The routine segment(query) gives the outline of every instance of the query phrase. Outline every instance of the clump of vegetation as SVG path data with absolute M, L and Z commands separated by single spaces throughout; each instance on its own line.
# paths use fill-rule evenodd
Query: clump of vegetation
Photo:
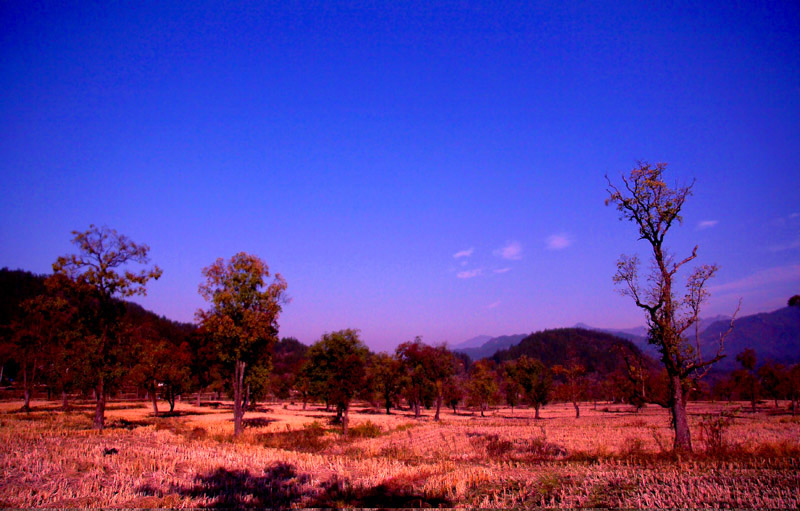
M 730 450 L 730 445 L 727 436 L 729 430 L 733 423 L 733 417 L 725 412 L 718 415 L 707 415 L 699 422 L 700 433 L 701 439 L 705 446 L 706 453 L 714 456 L 718 456 L 726 453 Z
M 381 435 L 383 431 L 380 426 L 369 420 L 350 428 L 348 434 L 354 438 L 375 438 Z
M 258 436 L 261 444 L 266 447 L 296 451 L 303 452 L 318 452 L 323 450 L 327 446 L 328 442 L 325 438 L 327 431 L 325 427 L 317 421 L 314 421 L 297 430 L 288 429 L 282 432 L 264 433 Z

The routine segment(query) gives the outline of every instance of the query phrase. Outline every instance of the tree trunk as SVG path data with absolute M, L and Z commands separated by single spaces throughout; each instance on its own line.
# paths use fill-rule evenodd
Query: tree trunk
M 61 393 L 62 399 L 62 410 L 66 411 L 69 410 L 68 394 L 65 389 L 64 391 L 63 388 Z
M 247 411 L 250 404 L 250 385 L 248 384 L 244 389 L 244 395 L 242 407 L 243 413 Z
M 573 405 L 575 409 L 576 414 L 575 416 L 576 418 L 580 418 L 580 409 L 579 405 L 577 401 L 573 401 Z
M 198 409 L 201 405 L 201 391 L 198 391 L 196 398 L 196 407 L 198 407 Z
M 156 380 L 153 380 L 153 389 L 151 393 L 151 397 L 154 414 L 155 418 L 159 416 L 159 413 L 157 405 L 157 394 L 156 390 L 157 388 L 157 384 Z
M 244 361 L 238 360 L 235 363 L 235 369 L 233 381 L 234 389 L 234 437 L 238 437 L 243 430 L 242 420 L 244 413 L 242 398 L 243 400 L 243 390 L 244 374 L 246 365 Z
M 348 433 L 349 417 L 349 402 L 345 404 L 344 403 L 342 420 L 342 425 L 343 437 L 347 437 Z
M 31 387 L 29 380 L 27 366 L 25 362 L 22 367 L 23 371 L 23 392 L 24 402 L 22 410 L 28 412 L 30 411 Z
M 391 406 L 391 402 L 390 398 L 386 397 L 385 402 L 386 415 L 391 415 L 391 411 L 390 410 Z
M 673 421 L 673 427 L 675 432 L 674 451 L 681 451 L 692 452 L 691 434 L 689 427 L 681 380 L 678 375 L 670 375 L 671 407 L 671 413 Z
M 101 375 L 99 382 L 95 388 L 96 402 L 96 407 L 93 425 L 93 429 L 100 431 L 104 430 L 104 414 L 106 402 L 106 395 L 104 385 L 104 379 Z
M 415 400 L 414 405 L 415 418 L 419 418 L 420 416 L 420 404 L 417 400 L 416 402 Z
M 539 418 L 540 420 L 540 409 L 541 405 L 540 404 L 536 404 L 534 405 L 535 411 L 535 416 L 534 418 L 538 420 Z
M 481 417 L 485 417 L 484 412 L 484 405 L 481 401 L 480 406 L 480 411 Z
M 174 390 L 170 385 L 167 390 L 167 394 L 169 407 L 169 412 L 171 415 L 174 411 L 176 396 L 174 392 Z
M 437 397 L 436 404 L 436 410 L 434 418 L 435 422 L 440 420 L 440 412 L 441 406 L 443 399 L 441 395 L 441 394 Z

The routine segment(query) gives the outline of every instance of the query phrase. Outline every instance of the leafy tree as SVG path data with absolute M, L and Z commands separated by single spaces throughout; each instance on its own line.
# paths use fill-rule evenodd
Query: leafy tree
M 391 414 L 391 408 L 392 404 L 400 394 L 403 384 L 403 370 L 401 362 L 397 357 L 384 353 L 380 353 L 372 357 L 368 370 L 368 377 L 372 387 L 380 397 L 384 404 L 387 415 Z
M 491 362 L 484 360 L 479 360 L 472 365 L 469 378 L 467 382 L 467 394 L 471 404 L 479 406 L 481 417 L 484 417 L 484 410 L 490 405 L 495 402 L 498 391 L 496 376 L 491 366 Z
M 150 397 L 154 416 L 158 417 L 159 413 L 157 400 L 159 388 L 160 370 L 171 359 L 171 351 L 169 345 L 165 340 L 156 338 L 150 332 L 145 333 L 140 330 L 136 331 L 138 348 L 138 361 L 129 374 L 130 381 L 136 384 L 138 388 L 145 390 Z
M 102 430 L 104 426 L 104 416 L 107 394 L 117 384 L 127 368 L 125 363 L 129 353 L 125 345 L 123 325 L 120 320 L 124 311 L 124 305 L 117 298 L 145 295 L 147 282 L 152 279 L 158 279 L 163 272 L 156 266 L 135 272 L 127 268 L 134 263 L 145 265 L 149 263 L 149 246 L 142 244 L 137 244 L 113 229 L 91 225 L 86 232 L 73 231 L 73 241 L 80 253 L 59 257 L 53 265 L 54 272 L 65 276 L 88 288 L 91 292 L 95 307 L 81 309 L 83 331 L 87 334 L 84 338 L 83 354 L 91 371 L 88 377 L 95 391 L 96 406 L 93 424 L 94 429 Z
M 744 398 L 750 400 L 752 413 L 756 413 L 756 404 L 759 397 L 759 382 L 755 371 L 757 359 L 754 349 L 747 348 L 740 353 L 736 357 L 742 368 L 734 372 L 734 379 L 740 392 Z
M 760 385 L 766 395 L 773 399 L 775 407 L 778 408 L 778 400 L 783 398 L 786 394 L 786 386 L 788 375 L 786 367 L 782 364 L 770 361 L 760 367 L 757 372 Z
M 450 350 L 444 344 L 436 347 L 428 347 L 424 350 L 428 352 L 426 368 L 428 372 L 428 378 L 432 381 L 435 388 L 436 400 L 436 411 L 434 417 L 435 422 L 440 420 L 440 412 L 444 397 L 445 389 L 449 381 L 454 377 L 456 360 Z
M 47 355 L 56 344 L 57 330 L 57 312 L 44 295 L 27 300 L 21 304 L 22 313 L 18 319 L 13 325 L 13 355 L 19 364 L 23 383 L 23 411 L 30 411 L 30 402 L 33 389 L 37 379 L 45 368 Z
M 575 410 L 576 418 L 580 418 L 580 410 L 579 403 L 585 396 L 587 384 L 585 379 L 586 373 L 585 367 L 572 358 L 566 365 L 557 365 L 553 367 L 553 372 L 557 375 L 559 375 L 565 379 L 560 388 L 564 397 L 573 404 Z
M 188 341 L 166 338 L 159 335 L 153 325 L 145 324 L 136 329 L 134 336 L 137 347 L 138 361 L 131 371 L 130 380 L 146 391 L 150 397 L 155 417 L 159 415 L 157 400 L 159 395 L 168 402 L 170 414 L 174 411 L 176 397 L 191 387 L 192 352 Z
M 657 347 L 669 379 L 670 408 L 675 436 L 674 449 L 692 451 L 691 437 L 686 411 L 686 393 L 691 386 L 687 381 L 703 377 L 713 364 L 725 356 L 722 352 L 724 335 L 720 338 L 718 353 L 706 361 L 701 357 L 699 342 L 693 344 L 687 336 L 694 328 L 695 338 L 699 338 L 699 315 L 701 307 L 709 294 L 704 284 L 717 272 L 717 265 L 702 265 L 688 276 L 684 297 L 676 298 L 676 273 L 687 263 L 696 258 L 697 246 L 688 257 L 678 260 L 664 247 L 665 236 L 673 224 L 682 222 L 680 212 L 691 191 L 692 185 L 669 188 L 662 177 L 667 165 L 641 163 L 627 176 L 622 176 L 623 185 L 620 189 L 609 181 L 607 204 L 614 204 L 620 213 L 621 219 L 633 222 L 638 230 L 639 239 L 646 241 L 651 249 L 653 265 L 647 279 L 648 285 L 642 286 L 639 279 L 639 257 L 622 256 L 618 262 L 614 282 L 620 286 L 622 294 L 631 297 L 637 306 L 645 312 L 648 328 L 648 342 Z
M 278 273 L 270 284 L 265 281 L 271 276 L 267 264 L 256 256 L 242 252 L 235 255 L 227 262 L 221 258 L 202 271 L 206 281 L 199 286 L 200 293 L 209 304 L 209 309 L 196 312 L 203 331 L 212 339 L 219 357 L 231 379 L 234 401 L 234 436 L 238 436 L 243 430 L 242 421 L 245 409 L 245 388 L 248 367 L 263 363 L 276 339 L 278 326 L 277 319 L 285 302 L 284 294 L 287 284 Z
M 800 307 L 800 294 L 791 297 L 788 301 L 788 306 L 791 307 Z
M 430 346 L 423 343 L 420 337 L 416 337 L 414 341 L 402 343 L 396 349 L 396 356 L 401 362 L 405 372 L 406 392 L 406 398 L 414 410 L 415 418 L 419 418 L 422 404 L 430 403 L 437 394 L 436 382 L 431 379 L 430 362 L 431 353 Z
M 523 390 L 520 384 L 516 361 L 509 360 L 503 363 L 501 370 L 502 377 L 501 390 L 506 399 L 506 402 L 511 409 L 512 415 L 514 409 L 519 403 Z
M 249 367 L 245 381 L 245 392 L 243 404 L 243 410 L 255 409 L 257 402 L 265 400 L 269 394 L 271 383 L 272 364 L 268 354 Z
M 796 415 L 798 399 L 800 401 L 800 363 L 799 363 L 792 366 L 788 373 L 786 382 L 788 394 L 791 401 L 791 412 L 794 417 Z
M 0 384 L 3 379 L 15 378 L 18 367 L 15 358 L 16 350 L 15 333 L 16 325 L 21 319 L 23 311 L 21 304 L 27 300 L 35 298 L 45 292 L 45 277 L 21 270 L 11 270 L 3 267 L 0 271 L 0 365 Z
M 272 392 L 278 399 L 286 399 L 290 398 L 293 390 L 299 391 L 298 384 L 301 367 L 305 361 L 308 347 L 292 337 L 282 339 L 276 343 L 273 349 L 272 363 L 273 365 L 271 387 Z
M 549 402 L 550 392 L 552 385 L 552 374 L 542 362 L 536 359 L 532 359 L 526 356 L 522 356 L 517 361 L 517 378 L 527 401 L 535 410 L 535 419 L 540 419 L 540 408 Z
M 457 415 L 457 407 L 464 398 L 466 374 L 459 374 L 458 370 L 456 375 L 446 380 L 443 390 L 443 398 L 448 407 L 452 408 L 454 415 Z
M 311 346 L 308 352 L 308 366 L 316 369 L 310 376 L 311 379 L 317 382 L 316 388 L 320 391 L 326 389 L 326 397 L 337 406 L 337 416 L 341 421 L 343 435 L 347 436 L 349 421 L 349 411 L 350 403 L 364 387 L 366 375 L 366 366 L 369 350 L 359 338 L 357 330 L 347 329 L 324 334 L 321 339 Z

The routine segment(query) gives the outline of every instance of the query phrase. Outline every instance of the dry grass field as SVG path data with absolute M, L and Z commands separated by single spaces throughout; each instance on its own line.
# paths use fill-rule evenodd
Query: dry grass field
M 527 409 L 494 409 L 483 418 L 470 412 L 459 414 L 445 413 L 440 423 L 432 422 L 432 411 L 418 421 L 405 411 L 387 416 L 362 404 L 352 407 L 350 436 L 345 440 L 330 422 L 332 414 L 315 405 L 304 411 L 297 405 L 271 404 L 245 415 L 247 427 L 241 438 L 233 440 L 230 402 L 198 407 L 179 402 L 173 417 L 154 417 L 147 403 L 110 403 L 105 432 L 90 431 L 93 406 L 86 402 L 70 412 L 59 412 L 55 403 L 35 402 L 32 413 L 19 412 L 19 402 L 0 404 L 0 505 L 7 507 L 113 507 L 136 508 L 181 507 L 461 507 L 504 508 L 516 506 L 653 508 L 657 507 L 800 508 L 800 420 L 766 406 L 754 415 L 741 404 L 691 403 L 690 410 L 696 454 L 681 457 L 670 454 L 671 435 L 667 411 L 653 406 L 636 413 L 622 405 L 584 405 L 581 419 L 575 419 L 571 405 L 546 406 L 541 420 L 533 420 Z M 722 411 L 729 414 L 721 441 L 706 433 Z

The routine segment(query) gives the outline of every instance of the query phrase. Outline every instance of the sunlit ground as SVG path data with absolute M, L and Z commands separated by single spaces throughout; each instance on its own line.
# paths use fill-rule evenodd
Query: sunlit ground
M 570 403 L 545 406 L 541 420 L 532 420 L 532 409 L 494 408 L 483 417 L 475 410 L 442 410 L 442 422 L 433 422 L 433 409 L 417 420 L 409 411 L 396 411 L 390 416 L 364 403 L 356 403 L 350 412 L 351 432 L 345 439 L 339 427 L 330 423 L 334 413 L 317 404 L 266 403 L 245 415 L 246 431 L 234 441 L 231 402 L 211 402 L 199 407 L 186 401 L 177 403 L 174 415 L 155 418 L 149 402 L 109 403 L 106 416 L 107 429 L 102 434 L 90 430 L 94 404 L 82 401 L 70 412 L 61 412 L 57 402 L 34 402 L 32 413 L 19 412 L 20 402 L 0 402 L 0 463 L 4 477 L 0 487 L 0 504 L 7 507 L 202 507 L 275 506 L 284 507 L 371 506 L 460 506 L 503 507 L 529 505 L 556 507 L 766 507 L 797 508 L 800 502 L 800 418 L 789 415 L 786 403 L 762 403 L 756 415 L 743 403 L 691 403 L 689 408 L 695 455 L 672 455 L 668 411 L 651 405 L 638 413 L 626 405 L 584 403 L 578 420 Z M 708 437 L 723 410 L 729 418 L 718 439 Z

